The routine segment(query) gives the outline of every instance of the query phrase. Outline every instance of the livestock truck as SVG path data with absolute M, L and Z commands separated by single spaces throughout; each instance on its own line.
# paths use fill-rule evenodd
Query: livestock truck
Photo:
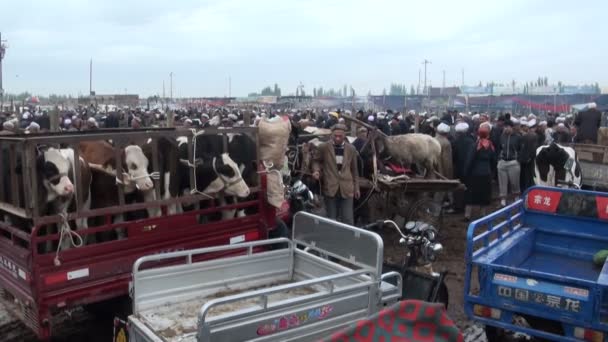
M 155 200 L 143 201 L 127 201 L 124 188 L 118 183 L 116 205 L 100 208 L 86 209 L 79 181 L 83 176 L 79 170 L 79 143 L 104 140 L 113 144 L 115 151 L 115 173 L 119 183 L 125 170 L 120 162 L 122 146 L 138 141 L 150 144 L 153 151 L 148 170 L 152 173 L 166 174 L 161 168 L 164 161 L 159 155 L 158 144 L 162 138 L 173 142 L 179 137 L 188 144 L 188 162 L 194 166 L 194 142 L 201 134 L 224 135 L 224 150 L 230 134 L 249 134 L 257 143 L 257 128 L 242 127 L 229 129 L 209 129 L 202 133 L 169 129 L 143 130 L 106 130 L 87 132 L 50 133 L 37 135 L 0 136 L 1 162 L 4 177 L 0 183 L 0 211 L 4 219 L 0 223 L 0 288 L 3 302 L 10 302 L 15 314 L 44 341 L 52 337 L 54 319 L 76 307 L 96 305 L 109 300 L 127 296 L 134 262 L 143 256 L 154 254 L 158 255 L 206 247 L 244 243 L 266 239 L 275 226 L 276 210 L 267 204 L 265 197 L 265 172 L 259 172 L 258 187 L 251 187 L 251 195 L 247 200 L 219 206 L 214 198 L 223 196 L 196 193 L 161 199 L 160 177 L 154 177 Z M 40 203 L 45 203 L 38 190 L 41 184 L 36 161 L 41 149 L 50 146 L 74 149 L 75 208 L 66 212 L 49 215 Z M 64 249 L 58 248 L 62 234 L 46 228 L 68 224 L 74 228 L 77 219 L 88 219 L 89 228 L 76 231 L 79 237 L 85 239 L 92 236 L 111 236 L 82 246 Z M 245 208 L 247 216 L 223 220 L 204 219 L 225 211 Z M 168 208 L 181 203 L 188 204 L 199 203 L 191 210 L 177 213 L 169 212 Z M 161 209 L 162 215 L 154 217 L 138 216 L 134 214 L 151 208 Z M 220 250 L 201 256 L 204 260 L 238 252 L 234 250 Z M 196 177 L 196 168 L 192 167 L 188 177 L 192 187 Z M 124 237 L 119 239 L 114 236 L 119 227 Z M 79 240 L 72 234 L 64 234 L 63 238 Z M 116 217 L 126 219 L 118 221 Z

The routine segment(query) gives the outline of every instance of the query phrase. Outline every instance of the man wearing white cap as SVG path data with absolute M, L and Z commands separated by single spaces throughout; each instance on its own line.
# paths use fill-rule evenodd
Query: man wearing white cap
M 451 129 L 445 122 L 441 122 L 437 127 L 437 133 L 435 138 L 439 143 L 441 147 L 441 156 L 439 166 L 439 170 L 441 174 L 445 177 L 449 179 L 453 179 L 453 163 L 452 148 L 451 143 L 448 139 Z M 445 198 L 445 193 L 441 192 L 437 192 L 435 196 L 435 200 L 441 204 Z M 449 204 L 454 201 L 450 198 Z M 448 210 L 453 211 L 451 208 Z
M 565 124 L 561 122 L 557 124 L 556 128 L 555 137 L 555 141 L 559 144 L 566 144 L 570 143 L 572 139 L 570 135 L 569 131 Z
M 468 161 L 469 161 L 474 150 L 475 141 L 469 133 L 469 125 L 464 122 L 460 122 L 455 125 L 455 136 L 452 148 L 453 156 L 453 177 L 460 180 L 461 183 L 465 183 L 468 171 L 467 168 Z M 455 211 L 460 212 L 464 211 L 465 207 L 464 198 L 464 191 L 458 190 L 453 193 L 454 200 L 453 207 Z
M 601 124 L 601 112 L 598 111 L 595 103 L 593 103 L 587 107 L 589 107 L 589 109 L 583 112 L 579 112 L 576 116 L 574 123 L 577 128 L 577 137 L 576 135 L 577 142 L 591 144 L 597 144 L 598 135 L 598 131 Z
M 526 122 L 527 128 L 528 129 L 526 133 L 522 135 L 521 142 L 521 149 L 519 157 L 520 167 L 520 188 L 521 192 L 525 191 L 530 187 L 534 185 L 533 177 L 534 175 L 534 160 L 536 156 L 536 150 L 538 146 L 538 137 L 535 130 L 536 124 L 536 118 Z
M 39 133 L 40 129 L 40 125 L 39 125 L 35 122 L 31 122 L 26 128 L 26 133 L 28 134 L 35 133 Z
M 16 133 L 17 129 L 17 127 L 14 120 L 8 120 L 3 123 L 3 129 L 4 130 L 0 131 L 0 135 L 12 135 Z

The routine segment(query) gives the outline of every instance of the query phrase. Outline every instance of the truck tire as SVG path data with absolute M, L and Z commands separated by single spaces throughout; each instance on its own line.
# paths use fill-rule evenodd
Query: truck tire
M 562 326 L 559 322 L 531 316 L 522 316 L 530 328 L 559 335 L 565 335 Z M 485 325 L 485 329 L 486 337 L 489 342 L 511 341 L 515 340 L 511 336 L 513 333 L 503 329 Z M 550 341 L 550 340 L 534 337 L 530 339 L 535 342 L 544 341 Z
M 287 225 L 279 218 L 278 219 L 277 217 L 276 222 L 277 223 L 275 229 L 269 231 L 269 238 L 289 238 L 289 229 Z M 271 249 L 279 249 L 286 248 L 288 244 L 282 243 L 278 243 L 280 244 L 275 244 L 271 246 Z

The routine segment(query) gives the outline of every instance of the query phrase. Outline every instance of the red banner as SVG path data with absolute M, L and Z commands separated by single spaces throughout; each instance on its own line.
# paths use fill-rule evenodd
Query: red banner
M 605 197 L 597 196 L 596 199 L 597 210 L 598 214 L 598 218 L 605 220 L 608 220 L 608 197 Z
M 562 192 L 558 191 L 554 191 L 542 189 L 534 189 L 529 192 L 527 196 L 526 204 L 528 209 L 552 213 L 556 213 L 558 205 L 562 195 Z

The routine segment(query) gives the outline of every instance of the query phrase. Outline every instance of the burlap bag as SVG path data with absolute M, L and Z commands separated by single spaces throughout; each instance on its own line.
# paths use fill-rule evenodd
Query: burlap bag
M 267 202 L 271 205 L 277 208 L 281 208 L 283 202 L 285 197 L 284 195 L 285 193 L 284 185 L 282 181 L 282 176 L 279 172 L 275 170 L 267 173 Z
M 281 169 L 283 166 L 285 158 L 285 154 L 287 150 L 288 142 L 291 130 L 291 125 L 288 119 L 279 118 L 271 120 L 266 119 L 262 119 L 259 124 L 259 134 L 260 156 L 262 161 L 271 162 L 274 169 Z

